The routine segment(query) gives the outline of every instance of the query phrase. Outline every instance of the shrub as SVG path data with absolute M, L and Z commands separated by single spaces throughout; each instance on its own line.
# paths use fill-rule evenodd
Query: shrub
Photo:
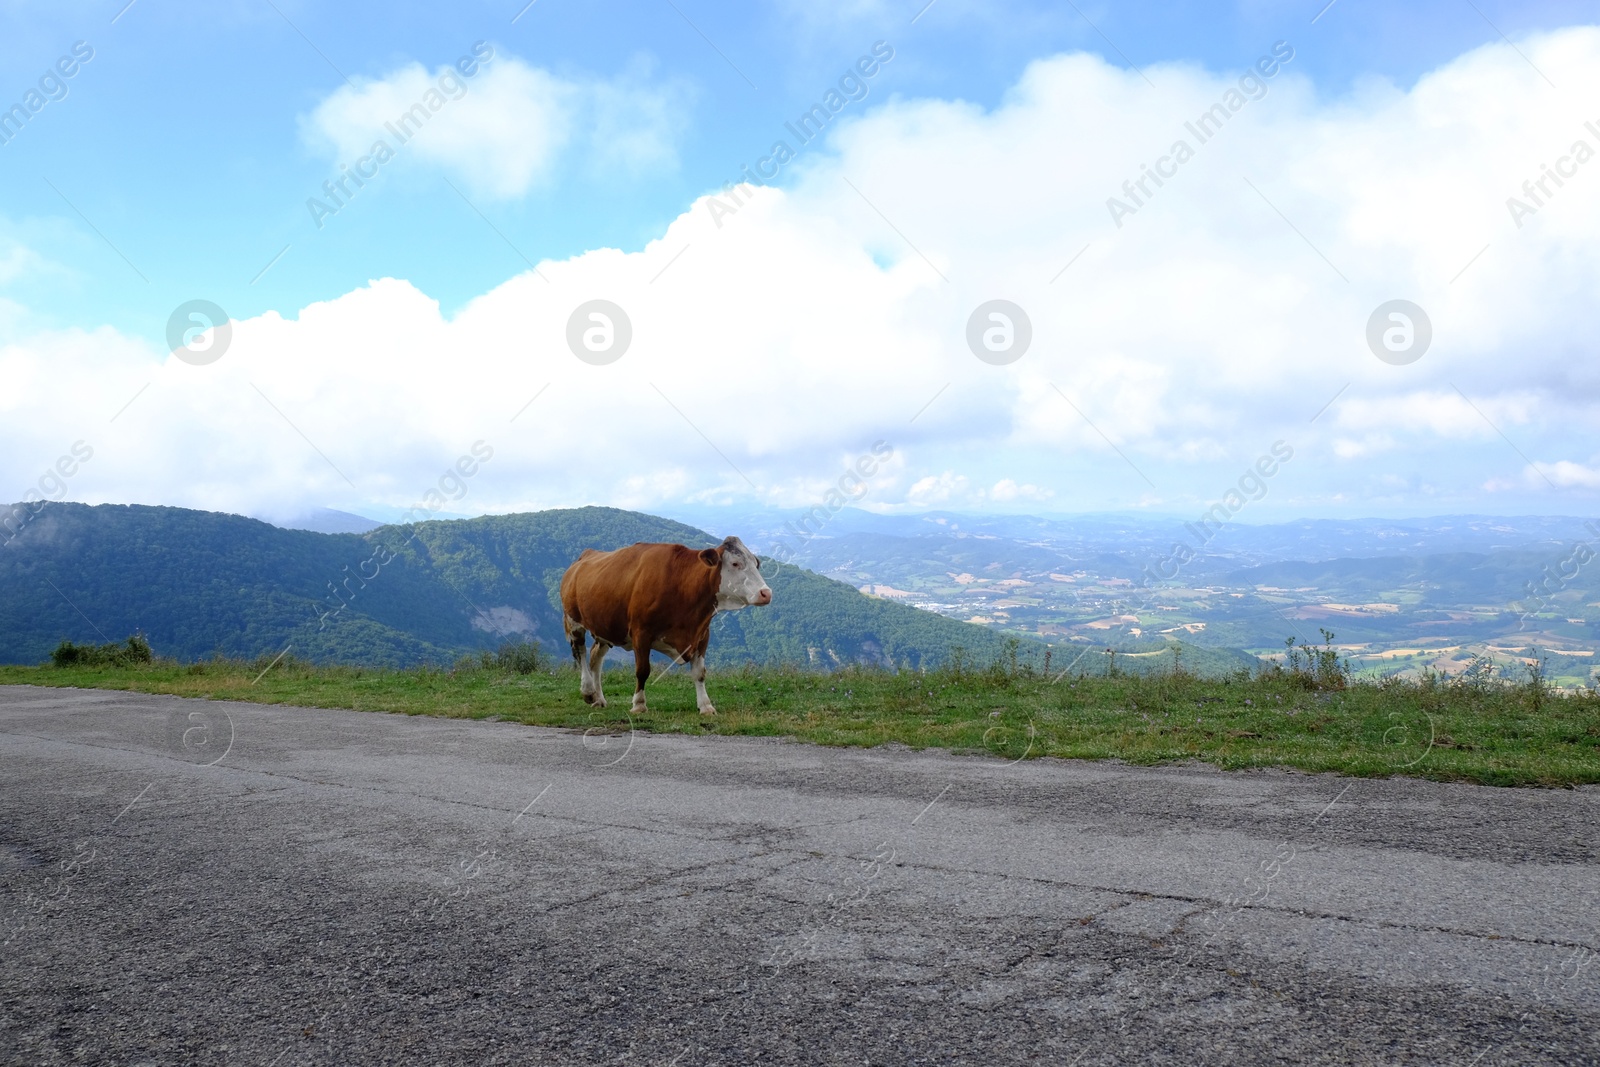
M 495 666 L 504 671 L 524 675 L 541 672 L 545 666 L 543 654 L 537 643 L 525 641 L 518 643 L 506 643 L 501 645 L 495 657 Z
M 1550 695 L 1547 662 L 1545 658 L 1537 657 L 1534 663 L 1525 665 L 1525 678 L 1521 689 L 1531 705 L 1531 710 L 1536 714 L 1542 710 Z
M 1337 650 L 1332 644 L 1335 634 L 1322 627 L 1320 631 L 1324 639 L 1323 645 L 1319 647 L 1304 644 L 1297 646 L 1294 637 L 1287 638 L 1285 643 L 1286 651 L 1284 664 L 1274 664 L 1269 673 L 1286 676 L 1296 685 L 1309 690 L 1344 690 L 1350 682 L 1351 670 L 1348 659 L 1341 659 Z
M 123 643 L 114 642 L 101 645 L 76 645 L 69 640 L 63 640 L 51 654 L 51 665 L 56 668 L 79 667 L 126 667 L 151 663 L 154 657 L 147 639 L 140 633 L 135 633 Z
M 1465 667 L 1452 681 L 1455 686 L 1481 693 L 1489 692 L 1496 687 L 1495 664 L 1491 657 L 1483 653 L 1471 653 Z
M 1014 637 L 1007 637 L 996 657 L 986 673 L 986 680 L 991 687 L 1000 688 L 1007 688 L 1018 678 L 1022 670 L 1019 664 L 1018 655 L 1021 641 Z

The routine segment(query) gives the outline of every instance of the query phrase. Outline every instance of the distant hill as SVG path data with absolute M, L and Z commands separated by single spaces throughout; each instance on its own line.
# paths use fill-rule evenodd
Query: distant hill
M 289 530 L 244 517 L 167 507 L 51 504 L 0 552 L 0 662 L 37 663 L 61 640 L 99 642 L 142 630 L 158 653 L 188 660 L 219 654 L 238 657 L 272 656 L 292 645 L 295 655 L 312 660 L 398 665 L 441 662 L 521 636 L 537 640 L 559 656 L 567 655 L 555 592 L 564 568 L 586 547 L 612 548 L 643 540 L 711 545 L 719 538 L 671 520 L 608 508 L 590 508 L 383 527 L 364 535 Z M 773 576 L 774 605 L 716 617 L 712 661 L 831 666 L 854 662 L 917 667 L 942 664 L 958 646 L 979 666 L 993 661 L 1005 649 L 1005 634 L 862 594 L 852 586 L 789 566 Z
M 1561 550 L 1505 550 L 1487 553 L 1463 552 L 1372 558 L 1342 558 L 1308 562 L 1280 562 L 1239 570 L 1226 575 L 1226 580 L 1239 586 L 1316 587 L 1375 597 L 1402 586 L 1417 589 L 1423 602 L 1450 605 L 1475 602 L 1505 604 L 1525 597 L 1524 582 L 1540 576 L 1543 567 L 1558 562 L 1565 553 Z M 1571 572 L 1584 588 L 1593 585 L 1593 575 Z
M 263 516 L 264 520 L 280 528 L 325 533 L 348 533 L 363 534 L 380 527 L 384 523 L 359 515 L 330 508 L 317 508 L 310 511 L 287 517 L 273 516 Z

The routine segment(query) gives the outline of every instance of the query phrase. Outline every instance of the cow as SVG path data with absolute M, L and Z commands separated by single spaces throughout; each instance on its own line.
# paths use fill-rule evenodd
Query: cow
M 698 709 L 704 716 L 716 713 L 705 688 L 705 658 L 713 614 L 772 603 L 772 592 L 760 573 L 760 560 L 737 537 L 729 536 L 717 547 L 697 550 L 673 543 L 640 543 L 610 551 L 586 549 L 564 573 L 560 585 L 565 630 L 580 674 L 580 694 L 586 702 L 601 708 L 607 706 L 602 689 L 603 657 L 614 646 L 635 652 L 636 686 L 631 711 L 636 715 L 646 711 L 645 685 L 651 670 L 650 655 L 653 649 L 690 662 Z M 585 634 L 593 634 L 594 646 L 585 663 Z

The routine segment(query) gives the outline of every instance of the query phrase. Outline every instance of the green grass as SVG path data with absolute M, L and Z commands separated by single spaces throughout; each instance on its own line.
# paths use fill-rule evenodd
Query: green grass
M 1146 765 L 1196 758 L 1229 769 L 1272 766 L 1364 776 L 1404 775 L 1498 785 L 1569 785 L 1600 782 L 1600 697 L 1593 692 L 1555 694 L 1537 678 L 1369 682 L 1307 669 L 1208 679 L 1181 671 L 1142 675 L 1079 675 L 1053 681 L 1024 667 L 952 668 L 926 673 L 855 669 L 826 673 L 766 668 L 713 672 L 708 685 L 720 715 L 703 718 L 696 710 L 692 684 L 681 666 L 664 674 L 658 665 L 649 687 L 649 712 L 630 718 L 632 669 L 607 670 L 608 709 L 594 709 L 580 701 L 573 667 L 510 663 L 485 656 L 482 662 L 464 660 L 455 670 L 400 670 L 221 660 L 186 665 L 159 661 L 149 665 L 0 667 L 0 683 L 101 688 L 194 697 L 501 721 L 589 730 L 788 737 L 824 745 L 937 747 L 1012 760 L 1044 756 L 1119 760 Z

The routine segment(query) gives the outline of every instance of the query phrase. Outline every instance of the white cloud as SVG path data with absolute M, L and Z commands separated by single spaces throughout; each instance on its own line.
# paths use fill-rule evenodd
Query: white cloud
M 966 503 L 968 496 L 969 479 L 952 471 L 945 471 L 938 475 L 921 478 L 911 485 L 906 495 L 907 503 L 920 508 L 937 507 L 947 505 L 955 501 Z
M 988 492 L 988 498 L 996 502 L 1007 503 L 1018 501 L 1044 501 L 1055 495 L 1055 491 L 1030 484 L 1019 484 L 1011 479 L 1007 478 L 999 480 Z
M 333 163 L 352 166 L 382 140 L 398 157 L 411 156 L 445 170 L 479 194 L 502 199 L 514 198 L 549 180 L 563 159 L 578 157 L 585 173 L 621 170 L 632 173 L 677 166 L 676 143 L 685 126 L 689 94 L 679 83 L 651 84 L 648 66 L 638 65 L 615 81 L 566 79 L 499 52 L 469 77 L 448 64 L 429 72 L 419 64 L 409 64 L 380 79 L 361 79 L 330 94 L 301 123 L 306 140 L 331 154 Z
M 1335 441 L 1335 452 L 1339 457 L 1350 459 L 1372 456 L 1413 445 L 1420 439 L 1497 441 L 1502 430 L 1520 427 L 1533 419 L 1541 406 L 1538 394 L 1525 388 L 1471 399 L 1449 387 L 1439 391 L 1415 391 L 1397 395 L 1357 397 L 1337 404 L 1326 417 L 1341 434 Z
M 14 241 L 7 241 L 0 250 L 0 284 L 8 284 L 30 273 L 37 273 L 45 267 L 45 261 L 35 252 L 26 246 Z
M 410 505 L 477 439 L 496 451 L 451 511 L 505 510 L 599 502 L 646 508 L 689 500 L 811 503 L 875 440 L 890 444 L 895 460 L 867 497 L 873 507 L 1042 503 L 1075 510 L 1210 500 L 1279 438 L 1295 447 L 1265 507 L 1394 501 L 1406 485 L 1421 504 L 1460 508 L 1498 478 L 1550 498 L 1502 433 L 1571 494 L 1590 493 L 1600 362 L 1593 358 L 1591 310 L 1600 272 L 1600 160 L 1518 230 L 1504 203 L 1552 154 L 1586 133 L 1514 50 L 1499 44 L 1462 57 L 1405 92 L 1381 85 L 1342 101 L 1320 101 L 1291 65 L 1117 229 L 1105 204 L 1235 80 L 1179 64 L 1148 68 L 1154 87 L 1089 55 L 1064 55 L 1031 65 L 999 108 L 923 99 L 876 103 L 795 160 L 791 189 L 761 189 L 720 220 L 702 199 L 640 252 L 601 249 L 509 279 L 450 319 L 406 281 L 384 280 L 285 317 L 274 313 L 235 324 L 233 347 L 219 363 L 196 368 L 110 331 L 31 334 L 2 349 L 0 472 L 21 488 L 72 439 L 93 435 L 97 455 L 71 486 L 76 497 L 249 510 Z M 501 57 L 417 137 L 430 160 L 505 196 L 526 188 L 579 143 L 582 108 L 626 112 L 623 100 Z M 311 124 L 343 152 L 365 147 L 369 128 L 434 78 L 417 67 L 330 97 Z M 1362 339 L 1369 314 L 1396 296 L 1420 302 L 1433 320 L 1433 348 L 1408 367 L 1379 362 Z M 1575 99 L 1600 99 L 1600 30 L 1569 29 L 1520 44 Z M 995 297 L 1020 303 L 1033 321 L 1033 347 L 1007 367 L 978 362 L 963 339 L 971 310 Z M 623 305 L 633 324 L 632 348 L 607 367 L 580 362 L 565 346 L 568 315 L 597 296 Z M 624 155 L 647 159 L 671 145 L 644 134 Z M 151 386 L 114 424 L 106 420 L 146 381 Z
M 1540 472 L 1558 486 L 1567 487 L 1580 487 L 1588 489 L 1600 489 L 1600 466 L 1562 460 L 1552 463 L 1540 464 L 1538 472 L 1530 470 L 1528 476 L 1530 480 L 1538 477 Z
M 617 80 L 591 83 L 585 87 L 580 123 L 587 125 L 587 164 L 593 172 L 611 172 L 619 169 L 635 176 L 678 166 L 677 144 L 685 130 L 693 94 L 682 82 L 651 83 L 649 66 L 641 63 Z

